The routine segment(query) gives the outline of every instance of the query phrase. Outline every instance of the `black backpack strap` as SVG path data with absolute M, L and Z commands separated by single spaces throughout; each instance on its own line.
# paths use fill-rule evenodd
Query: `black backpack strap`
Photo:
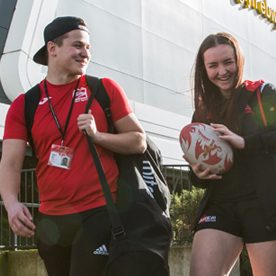
M 31 147 L 32 147 L 33 152 L 34 154 L 35 150 L 31 132 L 34 120 L 34 116 L 39 103 L 41 91 L 40 93 L 39 83 L 25 93 L 25 102 L 24 106 L 25 110 L 25 121 L 27 130 L 28 140 Z
M 91 90 L 91 87 L 93 90 L 87 104 L 87 108 L 89 108 L 94 98 L 96 98 L 99 103 L 101 106 L 105 114 L 108 125 L 108 132 L 110 133 L 114 133 L 114 127 L 112 119 L 112 113 L 110 107 L 110 99 L 101 80 L 102 79 L 100 79 L 96 77 L 86 75 L 86 79 L 88 86 Z
M 90 93 L 90 96 L 87 102 L 86 108 L 85 109 L 85 113 L 88 113 L 88 111 L 91 105 L 93 100 L 96 96 L 98 93 L 98 88 L 100 83 L 100 79 L 96 77 L 86 75 L 86 82 L 87 82 Z

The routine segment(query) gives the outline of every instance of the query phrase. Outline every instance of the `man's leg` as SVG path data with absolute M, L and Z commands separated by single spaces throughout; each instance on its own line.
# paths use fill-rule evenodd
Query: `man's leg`
M 110 219 L 107 212 L 105 208 L 101 208 L 98 210 L 92 211 L 90 215 L 84 219 L 82 226 L 78 232 L 75 238 L 72 246 L 71 261 L 71 267 L 70 276 L 102 276 L 108 259 L 108 249 L 110 241 L 111 235 L 111 230 Z
M 40 215 L 36 224 L 37 226 L 37 239 L 38 251 L 45 264 L 46 269 L 49 275 L 50 276 L 69 276 L 69 274 L 71 263 L 71 246 L 73 238 L 79 225 L 81 221 L 78 215 L 50 216 L 40 214 Z
M 70 266 L 70 254 L 71 250 L 72 249 L 59 246 L 49 246 L 40 242 L 39 243 L 38 247 L 39 249 L 39 253 L 44 262 L 47 272 L 49 276 L 69 276 Z

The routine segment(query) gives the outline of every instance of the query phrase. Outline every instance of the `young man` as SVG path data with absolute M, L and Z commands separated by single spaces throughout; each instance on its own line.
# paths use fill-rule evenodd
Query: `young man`
M 3 143 L 3 151 L 0 166 L 0 192 L 8 214 L 10 226 L 16 235 L 27 237 L 37 234 L 39 254 L 44 261 L 49 275 L 53 276 L 102 275 L 107 259 L 107 245 L 110 239 L 110 224 L 108 215 L 105 208 L 105 201 L 94 164 L 88 146 L 84 132 L 91 136 L 95 144 L 108 180 L 112 193 L 116 196 L 116 181 L 118 177 L 118 169 L 115 161 L 112 152 L 127 154 L 144 152 L 146 146 L 145 133 L 132 111 L 125 94 L 121 87 L 110 79 L 104 77 L 102 81 L 111 101 L 112 117 L 117 134 L 107 133 L 107 124 L 104 113 L 96 99 L 93 101 L 89 113 L 83 114 L 90 94 L 84 75 L 90 59 L 90 46 L 88 29 L 82 19 L 74 17 L 58 17 L 45 27 L 44 34 L 45 45 L 34 55 L 34 62 L 48 66 L 46 78 L 40 82 L 41 98 L 35 114 L 32 130 L 32 136 L 38 162 L 36 172 L 40 199 L 39 218 L 37 222 L 33 222 L 31 215 L 26 206 L 18 201 L 18 194 L 20 186 L 20 176 L 26 149 L 26 144 L 28 139 L 24 114 L 24 93 L 17 97 L 12 104 L 7 115 Z

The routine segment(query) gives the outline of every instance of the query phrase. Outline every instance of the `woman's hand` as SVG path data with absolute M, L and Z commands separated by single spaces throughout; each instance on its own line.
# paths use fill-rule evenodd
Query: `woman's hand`
M 236 134 L 228 129 L 225 125 L 221 124 L 215 124 L 211 123 L 211 125 L 214 129 L 215 131 L 219 133 L 219 137 L 223 140 L 227 141 L 229 143 L 235 148 L 239 149 L 243 149 L 245 147 L 245 143 L 244 138 Z
M 203 170 L 200 163 L 194 163 L 190 162 L 188 158 L 184 156 L 183 157 L 189 164 L 195 175 L 200 179 L 213 180 L 220 179 L 223 177 L 220 175 L 216 174 L 212 172 L 211 172 L 210 168 L 204 169 Z

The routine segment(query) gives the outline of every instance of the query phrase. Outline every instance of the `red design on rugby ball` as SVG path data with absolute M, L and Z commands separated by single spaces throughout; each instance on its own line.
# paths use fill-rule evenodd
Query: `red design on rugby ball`
M 200 163 L 203 169 L 210 168 L 212 172 L 217 173 L 223 173 L 229 170 L 233 163 L 233 152 L 231 146 L 226 142 L 219 138 L 218 134 L 214 130 L 211 126 L 201 123 L 192 123 L 187 125 L 181 130 L 180 137 L 180 144 L 185 156 L 188 158 L 191 163 Z

